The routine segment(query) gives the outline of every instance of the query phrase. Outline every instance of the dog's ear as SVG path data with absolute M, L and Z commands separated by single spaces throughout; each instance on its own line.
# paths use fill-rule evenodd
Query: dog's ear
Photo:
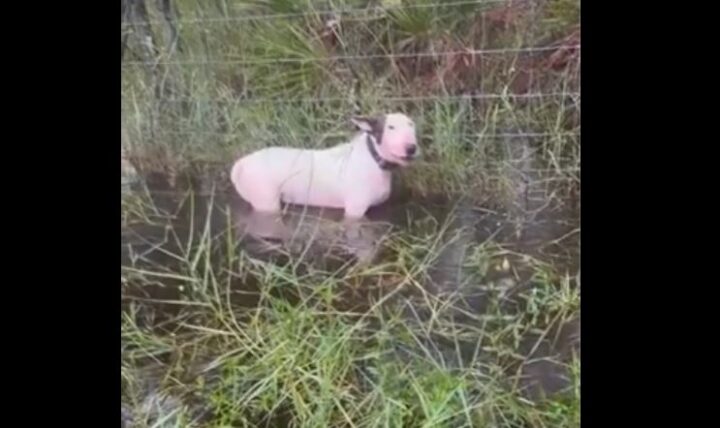
M 358 127 L 362 131 L 370 133 L 373 133 L 377 127 L 377 119 L 369 117 L 361 116 L 356 116 L 351 118 L 352 123 Z
M 385 116 L 381 116 L 373 118 L 372 117 L 356 116 L 351 119 L 354 124 L 362 131 L 366 132 L 372 135 L 375 139 L 378 144 L 382 144 L 384 127 L 385 125 Z

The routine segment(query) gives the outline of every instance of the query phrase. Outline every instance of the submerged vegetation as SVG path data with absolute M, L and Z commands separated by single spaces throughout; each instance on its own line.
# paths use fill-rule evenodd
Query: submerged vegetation
M 576 354 L 579 314 L 579 278 L 568 269 L 542 262 L 533 251 L 520 252 L 512 240 L 498 236 L 469 244 L 462 260 L 463 279 L 452 287 L 437 286 L 438 273 L 433 271 L 439 257 L 459 236 L 450 216 L 415 213 L 405 225 L 385 236 L 382 258 L 370 265 L 316 260 L 308 250 L 265 258 L 240 249 L 244 245 L 221 196 L 202 199 L 192 194 L 159 208 L 148 197 L 126 198 L 124 224 L 129 232 L 123 270 L 123 402 L 127 418 L 137 426 L 496 426 L 577 427 L 579 419 L 579 359 Z M 538 382 L 553 394 L 546 398 Z

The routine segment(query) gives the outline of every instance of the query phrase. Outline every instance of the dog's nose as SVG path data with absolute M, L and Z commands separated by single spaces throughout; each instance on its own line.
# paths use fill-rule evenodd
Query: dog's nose
M 406 148 L 406 153 L 408 157 L 411 157 L 415 155 L 417 150 L 417 146 L 415 145 L 411 145 Z

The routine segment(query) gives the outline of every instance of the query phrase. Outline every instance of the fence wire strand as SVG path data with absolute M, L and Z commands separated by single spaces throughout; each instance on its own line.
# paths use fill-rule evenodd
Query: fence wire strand
M 472 1 L 454 1 L 431 3 L 402 4 L 374 7 L 339 9 L 329 9 L 287 13 L 260 14 L 250 15 L 204 18 L 181 19 L 174 22 L 181 25 L 222 22 L 237 22 L 256 21 L 305 17 L 325 15 L 330 16 L 349 15 L 367 13 L 376 13 L 387 12 L 399 9 L 405 10 L 410 9 L 421 9 L 443 7 L 453 7 L 477 5 L 518 4 L 518 1 L 506 0 L 476 0 Z M 121 27 L 164 25 L 165 21 L 152 20 L 143 22 L 121 22 Z
M 558 132 L 546 132 L 492 133 L 475 132 L 449 133 L 438 132 L 442 135 L 450 135 L 458 137 L 468 137 L 498 139 L 546 138 L 567 136 L 571 137 L 576 136 L 580 137 L 580 131 L 560 131 Z M 231 132 L 190 130 L 177 131 L 169 130 L 158 132 L 162 134 L 182 136 L 195 135 L 225 136 L 228 137 L 251 136 L 263 133 L 262 132 Z M 345 137 L 353 133 L 353 131 L 319 131 L 315 132 L 293 132 L 293 136 L 326 138 L 331 137 Z M 263 132 L 270 133 L 277 132 L 274 130 L 268 130 Z
M 580 96 L 580 92 L 550 92 L 546 93 L 527 93 L 523 94 L 503 93 L 477 94 L 449 95 L 401 96 L 381 97 L 377 102 L 415 102 L 432 100 L 439 101 L 466 100 L 498 100 L 521 99 L 566 98 L 571 98 L 575 101 L 579 101 Z M 352 101 L 347 97 L 320 97 L 290 98 L 239 98 L 227 100 L 212 99 L 206 98 L 181 98 L 159 97 L 158 100 L 169 103 L 208 104 L 249 104 L 262 103 L 279 104 L 302 103 L 314 103 Z M 357 102 L 356 99 L 351 102 Z
M 190 66 L 209 65 L 257 65 L 283 63 L 300 63 L 357 60 L 365 60 L 399 58 L 417 58 L 468 55 L 478 56 L 487 55 L 494 55 L 510 53 L 529 53 L 555 51 L 561 49 L 568 49 L 581 50 L 580 44 L 566 45 L 561 45 L 532 47 L 485 49 L 470 49 L 434 52 L 396 53 L 359 55 L 337 55 L 322 57 L 295 58 L 291 57 L 277 58 L 264 58 L 245 60 L 199 60 L 177 61 L 129 61 L 122 63 L 123 67 L 145 66 L 150 65 L 155 66 L 186 65 Z

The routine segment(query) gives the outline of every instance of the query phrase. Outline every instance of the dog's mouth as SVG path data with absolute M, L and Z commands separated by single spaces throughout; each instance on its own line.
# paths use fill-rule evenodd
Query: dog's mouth
M 395 162 L 403 166 L 404 166 L 416 160 L 420 157 L 420 152 L 421 151 L 417 150 L 413 153 L 406 153 L 408 152 L 399 153 L 389 152 L 390 157 L 389 161 Z
M 414 160 L 414 156 L 406 156 L 392 155 L 392 157 L 388 160 L 392 162 L 396 163 L 402 166 L 406 165 Z
M 397 163 L 398 163 L 404 166 L 413 162 L 418 158 L 417 154 L 413 155 L 394 155 L 393 157 Z
M 411 162 L 417 159 L 420 155 L 420 154 L 421 153 L 417 152 L 413 154 L 407 154 L 400 156 L 395 156 L 399 159 L 406 162 Z

